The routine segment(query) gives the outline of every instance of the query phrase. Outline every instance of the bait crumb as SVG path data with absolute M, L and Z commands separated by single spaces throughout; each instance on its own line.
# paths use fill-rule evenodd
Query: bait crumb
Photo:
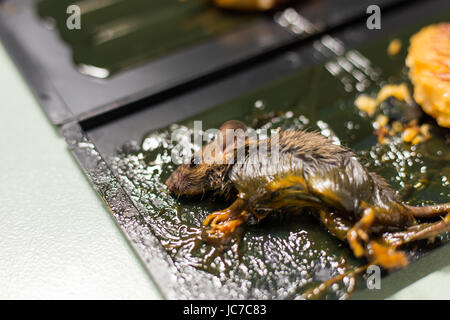
M 394 56 L 398 54 L 401 50 L 402 48 L 402 44 L 401 40 L 397 39 L 393 39 L 389 44 L 387 51 L 390 56 Z
M 400 84 L 388 84 L 382 87 L 378 93 L 376 99 L 370 97 L 364 94 L 359 96 L 354 103 L 356 107 L 362 111 L 366 112 L 369 116 L 373 116 L 376 110 L 380 104 L 388 98 L 393 97 L 400 101 L 404 101 L 408 103 L 412 103 L 413 101 L 411 95 L 407 86 L 404 82 Z
M 389 126 L 389 118 L 384 115 L 379 115 L 376 120 L 374 126 L 378 129 L 374 132 L 377 137 L 380 144 L 386 144 L 390 142 L 387 136 L 393 136 L 401 132 L 401 138 L 403 142 L 409 143 L 413 145 L 417 145 L 427 141 L 431 138 L 430 129 L 430 125 L 428 124 L 418 125 L 416 120 L 411 120 L 408 124 L 404 125 L 400 121 L 395 121 Z
M 430 125 L 426 124 L 419 126 L 416 120 L 413 120 L 406 124 L 399 121 L 391 122 L 390 118 L 383 114 L 378 114 L 373 122 L 374 132 L 378 139 L 378 143 L 383 145 L 390 142 L 388 136 L 394 136 L 401 133 L 401 137 L 402 141 L 415 145 L 422 143 L 430 139 Z M 400 84 L 388 84 L 382 87 L 378 93 L 376 98 L 372 98 L 364 94 L 359 96 L 354 103 L 358 109 L 365 112 L 372 117 L 382 102 L 391 97 L 409 104 L 413 103 L 412 97 L 406 84 L 402 83 Z
M 377 128 L 381 128 L 386 126 L 388 124 L 389 120 L 389 119 L 386 115 L 382 114 L 381 114 L 376 117 L 376 121 L 375 122 L 377 126 Z
M 415 127 L 410 127 L 405 129 L 402 135 L 402 140 L 405 142 L 412 142 L 416 137 L 419 133 L 419 129 L 416 125 Z
M 392 129 L 394 133 L 398 133 L 403 131 L 404 127 L 402 123 L 399 121 L 394 121 L 392 124 Z
M 366 95 L 360 95 L 355 101 L 355 106 L 362 111 L 366 112 L 369 116 L 373 116 L 375 112 L 378 105 L 376 99 L 374 99 Z
M 253 0 L 247 1 L 225 0 L 214 0 L 215 5 L 223 8 L 241 11 L 264 11 L 269 10 L 273 8 L 282 3 L 286 2 L 286 0 Z
M 422 108 L 426 113 L 435 118 L 438 124 L 442 127 L 450 128 L 450 64 L 448 63 L 450 51 L 450 23 L 443 23 L 425 27 L 420 31 L 411 37 L 406 64 L 409 69 L 409 76 L 414 87 L 414 99 Z
M 393 84 L 389 84 L 382 87 L 377 96 L 377 100 L 378 104 L 380 104 L 384 101 L 390 97 L 393 97 L 397 99 L 397 100 L 404 101 L 408 103 L 412 103 L 412 100 L 411 95 L 406 84 L 402 83 L 397 85 Z

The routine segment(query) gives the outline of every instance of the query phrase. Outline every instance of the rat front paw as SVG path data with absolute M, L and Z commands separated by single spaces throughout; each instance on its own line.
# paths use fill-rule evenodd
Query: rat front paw
M 206 228 L 206 232 L 209 238 L 223 239 L 234 233 L 234 231 L 248 219 L 248 212 L 244 211 L 240 213 L 236 216 L 231 215 L 226 209 L 225 211 L 221 211 L 215 212 L 209 215 L 203 222 L 203 224 Z

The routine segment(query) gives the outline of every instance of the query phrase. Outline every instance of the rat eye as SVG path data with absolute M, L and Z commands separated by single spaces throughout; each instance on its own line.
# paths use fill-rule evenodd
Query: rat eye
M 198 160 L 194 157 L 192 157 L 189 165 L 190 168 L 195 168 L 198 164 L 199 163 L 195 160 Z

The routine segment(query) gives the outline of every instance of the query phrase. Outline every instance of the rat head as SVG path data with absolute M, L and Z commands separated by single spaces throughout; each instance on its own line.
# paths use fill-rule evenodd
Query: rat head
M 225 193 L 229 188 L 229 182 L 227 176 L 228 169 L 231 165 L 229 159 L 234 157 L 235 151 L 245 140 L 245 134 L 247 127 L 242 122 L 235 120 L 231 120 L 224 123 L 220 128 L 215 140 L 206 145 L 199 151 L 192 156 L 190 163 L 180 165 L 171 175 L 165 183 L 171 192 L 178 196 L 192 196 L 201 195 L 210 191 L 215 191 L 221 193 Z

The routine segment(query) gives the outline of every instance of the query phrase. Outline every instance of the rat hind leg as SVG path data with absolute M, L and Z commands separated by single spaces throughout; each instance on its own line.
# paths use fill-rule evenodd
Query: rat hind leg
M 444 203 L 446 204 L 441 204 L 426 206 L 419 207 L 411 206 L 406 206 L 406 207 L 411 214 L 415 217 L 420 218 L 424 218 L 442 216 L 448 213 L 450 213 L 450 203 Z
M 450 214 L 447 214 L 442 220 L 437 222 L 431 223 L 424 223 L 417 225 L 409 227 L 407 230 L 398 232 L 384 234 L 382 238 L 384 242 L 391 246 L 398 247 L 412 241 L 428 239 L 432 239 L 437 236 L 443 233 L 450 231 Z
M 351 222 L 342 218 L 337 213 L 328 210 L 322 209 L 320 212 L 320 218 L 323 224 L 330 232 L 333 235 L 341 241 L 345 241 L 347 238 L 347 234 L 352 227 L 353 226 Z
M 368 233 L 370 228 L 375 220 L 376 216 L 376 209 L 370 206 L 363 209 L 363 214 L 360 220 L 348 231 L 347 236 L 347 240 L 354 253 L 355 257 L 362 257 L 365 253 L 365 246 L 369 241 L 369 237 Z
M 325 293 L 332 285 L 341 281 L 346 277 L 354 279 L 353 283 L 355 283 L 355 279 L 357 275 L 363 272 L 368 269 L 368 267 L 372 265 L 372 263 L 369 264 L 365 265 L 346 272 L 338 275 L 321 283 L 321 284 L 308 290 L 302 295 L 305 299 L 312 300 L 318 299 L 322 297 Z M 354 284 L 348 291 L 345 298 L 353 292 L 355 288 Z
M 377 264 L 387 269 L 391 269 L 404 267 L 409 263 L 406 256 L 402 251 L 397 251 L 395 246 L 385 245 L 377 241 L 371 240 L 369 235 L 370 229 L 376 218 L 377 214 L 377 208 L 372 206 L 368 206 L 363 210 L 363 214 L 361 218 L 347 233 L 347 240 L 356 257 L 366 256 L 372 264 Z
M 368 264 L 377 264 L 387 269 L 403 267 L 407 265 L 408 261 L 404 253 L 396 250 L 396 247 L 389 245 L 384 241 L 381 243 L 377 241 L 370 240 L 368 233 L 368 231 L 375 218 L 376 212 L 376 208 L 370 208 L 373 210 L 366 210 L 361 219 L 353 227 L 350 221 L 338 217 L 335 213 L 324 210 L 319 211 L 322 223 L 327 227 L 329 231 L 339 239 L 343 241 L 347 240 L 355 256 L 358 257 L 366 256 L 370 263 Z M 339 281 L 339 279 L 334 280 Z

